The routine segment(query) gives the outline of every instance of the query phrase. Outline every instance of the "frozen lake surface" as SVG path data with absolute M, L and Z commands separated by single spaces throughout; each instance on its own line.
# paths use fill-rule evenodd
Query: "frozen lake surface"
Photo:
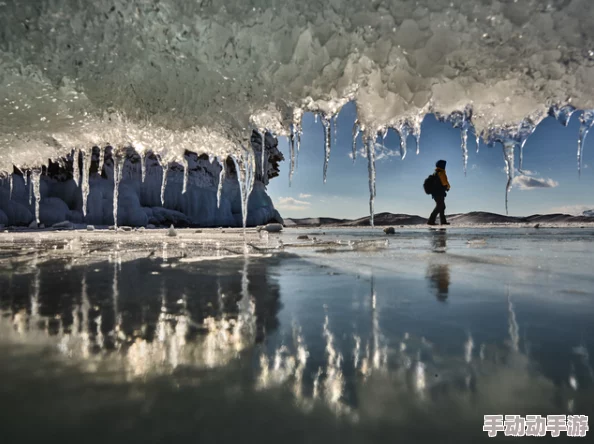
M 4 442 L 144 442 L 342 442 L 480 442 L 489 440 L 482 430 L 484 414 L 593 415 L 594 406 L 594 273 L 594 229 L 590 228 L 406 228 L 389 237 L 380 229 L 288 229 L 279 234 L 237 230 L 177 230 L 174 237 L 167 230 L 27 232 L 0 233 L 0 420 Z

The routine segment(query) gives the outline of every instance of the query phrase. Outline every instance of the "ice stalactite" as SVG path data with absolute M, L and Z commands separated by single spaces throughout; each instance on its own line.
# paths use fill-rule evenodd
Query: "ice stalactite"
M 240 156 L 231 156 L 235 166 L 240 189 L 242 213 L 242 219 L 243 227 L 245 230 L 247 223 L 247 214 L 249 198 L 253 188 L 255 179 L 255 157 L 252 150 L 242 145 L 242 152 Z
M 522 172 L 523 168 L 523 158 L 524 148 L 527 141 L 530 136 L 536 129 L 536 125 L 530 118 L 526 118 L 520 123 L 516 137 L 517 142 L 517 146 L 519 149 L 519 171 Z
M 189 166 L 188 161 L 186 156 L 184 154 L 183 159 L 183 164 L 184 170 L 183 183 L 182 194 L 186 194 L 189 174 Z
M 89 179 L 90 167 L 92 156 L 92 149 L 86 149 L 81 151 L 82 155 L 82 183 L 81 181 L 82 194 L 83 216 L 86 217 L 87 209 L 88 197 L 90 189 L 89 186 Z
M 266 131 L 265 129 L 259 132 L 261 139 L 261 182 L 265 184 L 266 186 L 267 182 L 267 176 L 266 165 L 268 158 L 267 160 L 266 149 L 266 139 L 265 134 L 266 136 Z
M 502 141 L 504 158 L 506 170 L 506 173 L 508 178 L 506 187 L 505 206 L 506 210 L 506 214 L 508 214 L 508 202 L 509 194 L 511 190 L 513 182 L 514 176 L 515 157 L 515 153 L 516 141 L 508 139 Z
M 461 135 L 461 147 L 463 163 L 464 174 L 467 175 L 468 153 L 468 134 L 470 129 L 473 128 L 472 119 L 473 110 L 471 106 L 466 106 L 463 112 L 457 111 L 451 113 L 447 120 L 452 124 L 453 128 L 460 129 Z
M 24 175 L 25 178 L 25 182 L 28 189 L 29 195 L 29 205 L 32 205 L 33 200 L 33 196 L 32 177 L 32 173 L 30 170 Z
M 167 184 L 167 177 L 169 165 L 167 161 L 161 161 L 162 171 L 162 180 L 160 196 L 162 206 L 164 207 L 165 205 L 165 191 Z
M 79 150 L 80 149 L 76 148 L 73 151 L 72 155 L 73 169 L 73 179 L 77 187 L 80 186 L 80 180 L 79 159 Z
M 330 157 L 331 147 L 331 116 L 330 118 L 323 114 L 321 116 L 321 121 L 323 125 L 324 129 L 324 157 L 323 178 L 323 182 L 326 183 L 327 175 L 327 171 Z
M 217 189 L 217 208 L 220 208 L 220 203 L 223 189 L 223 185 L 226 179 L 226 159 L 219 159 L 219 162 L 221 166 L 221 170 L 219 176 L 219 181 Z
M 291 186 L 294 173 L 295 169 L 295 137 L 296 139 L 295 130 L 295 125 L 293 124 L 292 123 L 291 128 L 289 140 L 290 161 L 289 180 L 289 186 Z
M 32 182 L 32 186 L 35 202 L 35 219 L 38 227 L 40 223 L 39 212 L 40 214 L 40 203 L 41 199 L 40 192 L 40 187 L 41 169 L 34 169 L 29 173 L 31 174 L 30 179 L 31 184 Z
M 100 175 L 102 175 L 103 171 L 104 162 L 105 156 L 105 147 L 103 147 L 99 146 L 99 154 L 98 173 Z
M 9 197 L 10 201 L 12 199 L 13 185 L 13 174 L 9 174 L 8 178 L 9 180 Z
M 113 197 L 113 210 L 114 226 L 117 231 L 118 223 L 118 218 L 117 220 L 118 212 L 118 207 L 119 185 L 121 180 L 122 174 L 122 169 L 125 159 L 122 157 L 117 155 L 114 150 L 112 158 L 113 158 L 113 178 L 114 182 Z
M 400 137 L 400 150 L 401 160 L 405 159 L 407 152 L 407 140 L 408 136 L 412 134 L 412 129 L 409 123 L 405 121 L 405 122 L 400 125 L 397 129 Z
M 332 120 L 334 129 L 334 145 L 337 145 L 338 141 L 338 114 L 336 114 L 333 118 Z
M 366 145 L 367 149 L 368 169 L 369 179 L 370 201 L 370 224 L 373 228 L 374 224 L 374 202 L 376 195 L 376 181 L 375 158 L 375 142 L 374 137 L 370 134 L 366 134 Z
M 578 175 L 581 176 L 581 172 L 583 153 L 584 144 L 588 134 L 591 129 L 594 125 L 594 110 L 586 110 L 580 117 L 580 126 L 578 140 L 577 160 L 578 168 Z
M 139 153 L 141 166 L 141 182 L 144 183 L 146 178 L 146 154 L 142 152 L 143 153 Z
M 560 108 L 556 106 L 551 107 L 549 111 L 549 115 L 553 116 L 555 118 L 562 124 L 566 127 L 569 125 L 570 120 L 572 116 L 577 110 L 576 108 L 571 105 L 566 105 Z
M 359 135 L 360 131 L 360 127 L 359 122 L 358 120 L 355 120 L 353 127 L 352 134 L 353 138 L 352 143 L 352 153 L 353 163 L 354 163 L 356 159 L 357 149 L 357 139 Z

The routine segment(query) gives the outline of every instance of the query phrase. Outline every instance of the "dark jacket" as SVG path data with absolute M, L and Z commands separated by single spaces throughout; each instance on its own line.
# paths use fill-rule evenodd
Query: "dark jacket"
M 440 186 L 432 195 L 433 198 L 438 197 L 445 197 L 450 189 L 450 186 L 445 169 L 437 167 L 434 174 L 440 179 L 441 188 Z

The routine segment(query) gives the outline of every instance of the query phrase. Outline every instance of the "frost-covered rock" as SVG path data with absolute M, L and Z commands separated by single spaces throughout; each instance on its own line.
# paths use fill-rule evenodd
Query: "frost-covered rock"
M 70 214 L 70 210 L 65 202 L 56 197 L 49 197 L 41 200 L 40 207 L 40 222 L 47 226 L 52 226 L 61 222 L 67 221 Z
M 34 216 L 27 206 L 20 202 L 9 198 L 9 193 L 8 188 L 4 187 L 0 189 L 0 210 L 7 216 L 8 220 L 7 225 L 24 226 L 28 226 L 34 218 Z
M 582 215 L 586 217 L 594 217 L 594 210 L 588 210 L 584 211 Z

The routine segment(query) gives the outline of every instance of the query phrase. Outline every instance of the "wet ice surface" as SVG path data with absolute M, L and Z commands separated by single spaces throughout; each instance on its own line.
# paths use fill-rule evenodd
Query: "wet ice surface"
M 594 278 L 591 273 L 594 230 L 590 228 L 539 229 L 511 228 L 430 230 L 413 228 L 386 237 L 380 229 L 298 229 L 278 234 L 237 230 L 178 230 L 173 238 L 166 229 L 140 232 L 81 231 L 0 234 L 0 407 L 3 437 L 9 442 L 38 442 L 50 436 L 64 442 L 272 442 L 444 442 L 444 437 L 457 442 L 476 442 L 488 439 L 482 429 L 484 414 L 593 414 Z

